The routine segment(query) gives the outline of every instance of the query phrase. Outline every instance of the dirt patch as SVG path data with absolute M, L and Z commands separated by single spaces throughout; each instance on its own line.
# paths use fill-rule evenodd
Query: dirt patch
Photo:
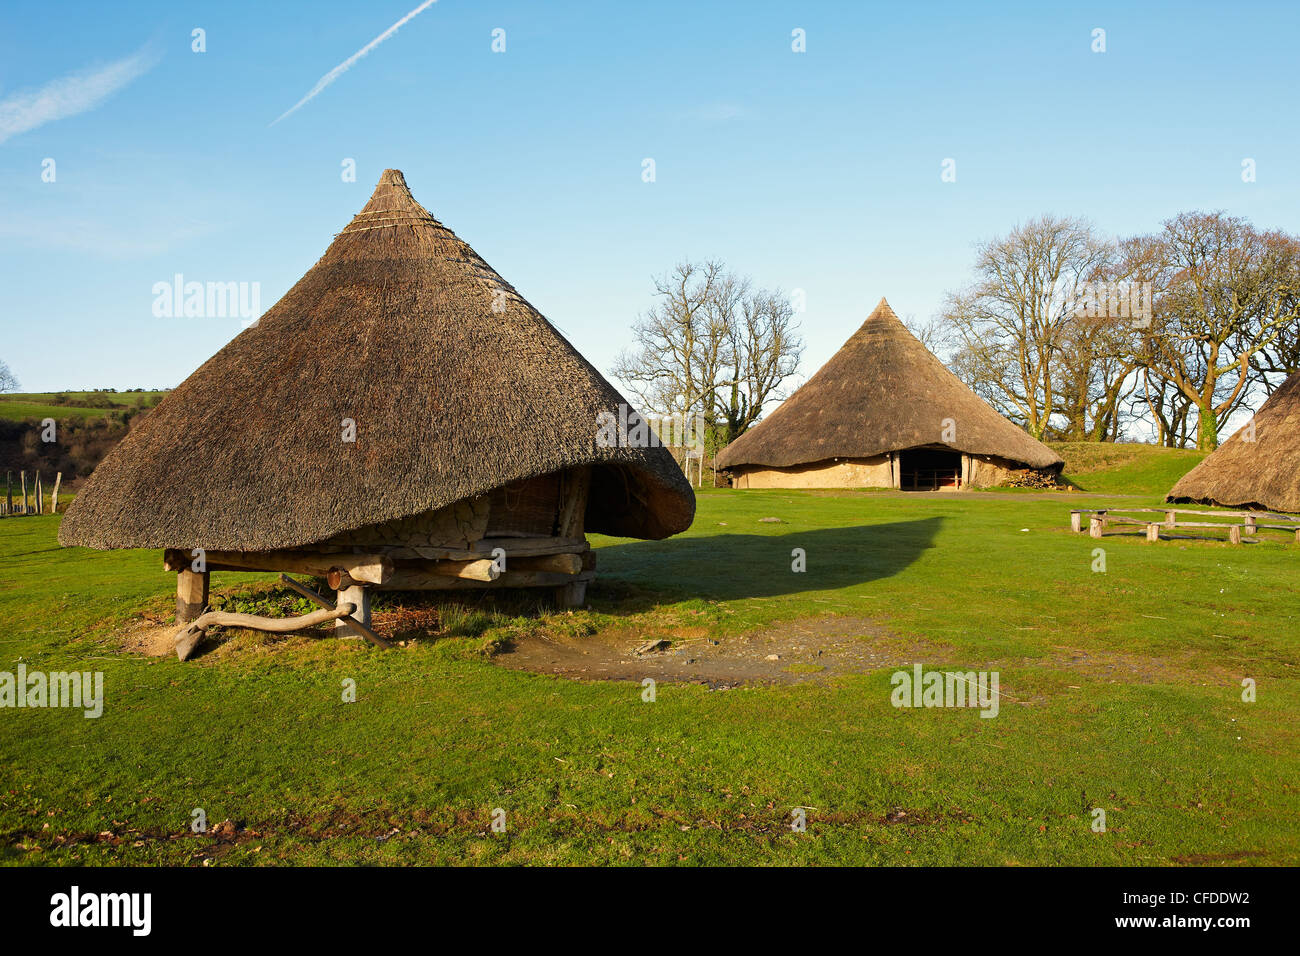
M 795 684 L 908 664 L 920 654 L 932 654 L 937 649 L 901 639 L 869 619 L 849 617 L 821 617 L 784 622 L 744 634 L 726 637 L 711 637 L 705 628 L 681 628 L 671 632 L 650 634 L 625 628 L 609 629 L 588 636 L 572 637 L 541 633 L 526 636 L 493 658 L 497 664 L 511 669 L 554 674 L 581 679 L 640 681 L 648 677 L 657 681 L 702 683 L 716 690 L 748 683 Z M 657 640 L 661 648 L 637 653 L 637 649 Z
M 178 627 L 173 623 L 166 623 L 148 618 L 143 618 L 130 624 L 116 636 L 119 649 L 125 653 L 136 654 L 152 657 L 164 657 L 175 653 L 174 637 Z

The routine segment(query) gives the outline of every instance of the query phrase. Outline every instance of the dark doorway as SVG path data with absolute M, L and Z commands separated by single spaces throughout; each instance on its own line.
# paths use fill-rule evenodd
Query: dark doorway
M 899 454 L 900 486 L 901 490 L 935 490 L 961 487 L 961 454 L 950 450 L 921 448 L 904 451 Z

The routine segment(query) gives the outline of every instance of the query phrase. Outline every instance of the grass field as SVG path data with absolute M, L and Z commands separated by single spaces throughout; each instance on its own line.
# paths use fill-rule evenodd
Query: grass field
M 99 393 L 91 392 L 33 393 L 14 393 L 0 394 L 0 419 L 16 421 L 50 418 L 61 420 L 69 418 L 89 419 L 106 417 L 110 412 L 140 406 L 165 393 L 160 391 Z M 96 408 L 84 404 L 95 400 L 112 402 L 112 407 Z M 58 404 L 54 402 L 56 394 L 64 395 L 71 404 Z
M 1275 864 L 1300 862 L 1300 724 L 1300 614 L 1292 596 L 1300 548 L 1279 541 L 1234 548 L 1212 542 L 1097 541 L 1068 532 L 1068 509 L 1080 494 L 1014 497 L 722 491 L 702 493 L 693 529 L 663 543 L 597 539 L 601 572 L 587 611 L 519 614 L 519 606 L 449 609 L 409 645 L 383 653 L 354 641 L 245 635 L 189 663 L 122 652 L 122 629 L 142 614 L 169 618 L 173 581 L 155 552 L 95 552 L 57 547 L 56 517 L 0 519 L 0 670 L 102 670 L 105 710 L 97 720 L 72 710 L 0 709 L 0 863 L 496 863 Z M 503 668 L 486 652 L 524 634 L 706 635 L 725 648 L 756 628 L 793 627 L 830 618 L 851 634 L 866 619 L 879 627 L 861 637 L 888 665 L 826 680 L 714 690 L 696 683 L 660 684 L 651 703 L 635 681 L 585 681 Z M 1002 706 L 993 720 L 964 709 L 894 709 L 889 675 L 911 663 L 1000 672 Z M 234 837 L 190 833 L 193 810 L 237 825 Z M 248 592 L 269 576 L 214 574 L 214 588 Z M 807 807 L 807 832 L 790 829 L 792 808 Z M 807 572 L 791 572 L 791 550 L 806 550 Z M 1242 702 L 1244 677 L 1258 681 L 1258 701 Z M 1106 809 L 1106 832 L 1091 831 L 1094 807 Z M 505 834 L 490 829 L 494 809 L 505 811 Z M 1105 546 L 1106 572 L 1093 571 L 1097 545 Z M 356 681 L 356 703 L 341 700 L 347 679 Z
M 1173 449 L 1150 445 L 1115 443 L 1076 443 L 1056 442 L 1048 444 L 1065 460 L 1063 474 L 1070 483 L 1080 490 L 1108 494 L 1128 494 L 1163 495 L 1185 474 L 1208 454 L 1194 450 Z

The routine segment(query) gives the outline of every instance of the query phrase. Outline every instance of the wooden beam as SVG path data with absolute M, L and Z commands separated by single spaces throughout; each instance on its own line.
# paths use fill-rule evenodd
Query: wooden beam
M 547 571 L 558 573 L 576 575 L 584 569 L 583 555 L 574 553 L 519 558 L 507 565 L 510 570 Z
M 318 610 L 309 614 L 291 618 L 271 618 L 248 614 L 213 611 L 208 612 L 182 627 L 176 634 L 174 642 L 178 658 L 183 661 L 187 659 L 201 640 L 207 628 L 216 626 L 241 627 L 276 633 L 289 633 L 350 615 L 355 611 L 355 605 L 345 603 L 336 608 Z
M 502 573 L 497 567 L 495 562 L 489 559 L 476 559 L 467 561 L 447 561 L 429 562 L 426 566 L 429 571 L 448 577 L 476 581 L 491 582 L 496 580 Z
M 205 556 L 208 567 L 220 570 L 276 571 L 306 574 L 324 578 L 334 569 L 344 570 L 353 581 L 371 584 L 383 583 L 393 568 L 392 559 L 383 553 L 325 553 L 309 551 L 285 550 L 261 552 L 250 552 L 207 550 Z M 164 561 L 188 560 L 181 551 L 172 556 L 170 548 Z
M 556 587 L 577 581 L 589 581 L 594 579 L 594 572 L 584 571 L 577 576 L 544 571 L 516 571 L 508 570 L 491 582 L 449 577 L 423 568 L 399 566 L 390 579 L 383 584 L 374 586 L 379 590 L 449 590 L 462 589 Z
M 378 636 L 370 627 L 368 622 L 364 625 L 359 622 L 354 617 L 342 618 L 347 627 L 355 634 L 384 649 L 391 649 L 392 644 Z M 282 573 L 279 579 L 302 596 L 327 609 L 331 608 L 330 602 L 321 595 Z
M 199 617 L 208 603 L 209 595 L 209 572 L 194 572 L 187 565 L 177 572 L 177 588 L 175 612 L 176 624 L 185 624 L 193 621 Z

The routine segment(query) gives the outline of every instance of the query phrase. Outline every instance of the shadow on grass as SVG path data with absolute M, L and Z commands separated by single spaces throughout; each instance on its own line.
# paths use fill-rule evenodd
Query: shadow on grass
M 644 541 L 621 542 L 598 549 L 597 577 L 590 596 L 595 607 L 611 600 L 623 611 L 637 611 L 661 602 L 690 599 L 723 600 L 779 596 L 843 588 L 893 576 L 904 570 L 932 546 L 944 518 L 937 516 L 922 519 L 842 528 L 811 529 L 783 534 L 727 534 L 703 537 L 678 537 L 656 542 Z M 800 574 L 791 570 L 796 547 L 806 554 L 806 570 Z

